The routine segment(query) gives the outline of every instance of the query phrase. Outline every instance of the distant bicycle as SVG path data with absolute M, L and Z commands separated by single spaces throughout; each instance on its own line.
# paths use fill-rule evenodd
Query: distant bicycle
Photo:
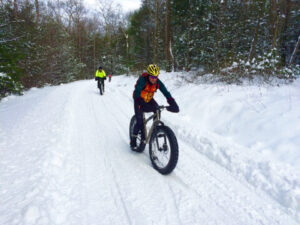
M 144 128 L 145 134 L 145 138 L 143 141 L 141 132 L 140 130 L 137 136 L 137 148 L 130 148 L 134 151 L 139 152 L 143 152 L 147 143 L 149 143 L 149 151 L 150 159 L 154 168 L 160 173 L 165 175 L 170 173 L 173 171 L 177 164 L 179 152 L 177 139 L 173 131 L 161 121 L 161 111 L 167 107 L 165 106 L 159 106 L 156 111 L 153 115 L 146 119 L 145 117 L 145 113 L 143 113 Z M 131 119 L 129 129 L 129 135 L 131 139 L 133 136 L 133 130 L 136 123 L 136 118 L 134 115 Z M 153 119 L 151 127 L 147 132 L 146 124 Z
M 98 87 L 100 91 L 100 95 L 103 95 L 104 93 L 104 78 L 98 78 L 98 82 L 96 83 L 98 83 Z
M 95 80 L 97 81 L 98 87 L 100 91 L 100 95 L 103 95 L 104 93 L 104 81 L 106 78 L 106 74 L 102 67 L 100 65 L 99 67 L 96 71 L 95 76 Z

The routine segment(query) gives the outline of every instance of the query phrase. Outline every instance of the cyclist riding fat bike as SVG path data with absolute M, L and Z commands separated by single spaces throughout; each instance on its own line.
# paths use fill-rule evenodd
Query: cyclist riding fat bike
M 106 81 L 106 74 L 104 70 L 103 70 L 101 66 L 96 70 L 95 76 L 95 80 L 99 81 L 98 82 L 98 87 L 100 86 L 100 82 L 103 82 L 103 84 L 105 79 Z
M 150 64 L 147 68 L 147 73 L 143 73 L 139 78 L 135 86 L 135 89 L 133 93 L 134 105 L 135 116 L 137 121 L 136 125 L 134 128 L 133 133 L 134 137 L 130 139 L 130 144 L 132 148 L 136 148 L 136 137 L 140 129 L 142 134 L 142 140 L 145 136 L 143 122 L 143 112 L 153 112 L 155 113 L 158 106 L 157 102 L 153 98 L 153 97 L 158 88 L 167 99 L 169 106 L 166 107 L 167 110 L 171 112 L 179 112 L 179 108 L 176 102 L 160 79 L 158 77 L 160 70 L 158 66 L 154 64 Z

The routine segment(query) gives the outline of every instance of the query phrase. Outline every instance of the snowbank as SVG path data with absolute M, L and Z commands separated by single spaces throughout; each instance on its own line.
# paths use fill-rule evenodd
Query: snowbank
M 177 135 L 188 141 L 202 154 L 213 160 L 238 176 L 246 180 L 255 187 L 266 192 L 300 219 L 300 153 L 299 149 L 300 143 L 300 79 L 289 85 L 275 86 L 258 84 L 237 86 L 238 85 L 209 84 L 201 83 L 201 80 L 196 80 L 197 84 L 186 82 L 188 74 L 176 73 L 166 74 L 159 76 L 163 79 L 180 106 L 181 111 L 179 115 L 169 115 L 168 122 L 177 127 Z M 164 101 L 163 96 L 160 101 Z

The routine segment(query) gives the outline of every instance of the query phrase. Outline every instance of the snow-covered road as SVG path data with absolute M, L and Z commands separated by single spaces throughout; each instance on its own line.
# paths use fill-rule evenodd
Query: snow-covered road
M 222 162 L 223 158 L 218 158 L 217 150 L 225 155 L 229 144 L 220 138 L 215 142 L 213 133 L 197 138 L 185 133 L 185 124 L 176 122 L 176 115 L 166 112 L 162 116 L 177 135 L 179 146 L 179 161 L 173 173 L 167 176 L 161 175 L 152 168 L 148 153 L 148 146 L 143 154 L 132 152 L 129 147 L 128 127 L 133 111 L 132 92 L 135 78 L 115 77 L 111 83 L 106 82 L 106 93 L 100 97 L 94 80 L 81 81 L 59 86 L 31 90 L 23 96 L 11 98 L 0 103 L 0 225 L 34 225 L 65 225 L 134 224 L 141 225 L 153 224 L 164 225 L 177 224 L 252 225 L 257 224 L 274 225 L 278 224 L 287 225 L 297 224 L 296 212 L 289 209 L 273 196 L 254 186 L 236 172 L 237 164 Z M 236 165 L 231 169 L 226 165 Z M 226 160 L 232 160 L 228 155 Z

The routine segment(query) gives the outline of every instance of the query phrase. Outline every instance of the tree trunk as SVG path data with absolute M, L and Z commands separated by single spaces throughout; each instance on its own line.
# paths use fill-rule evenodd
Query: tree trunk
M 220 35 L 221 28 L 219 27 L 221 27 L 220 20 L 221 19 L 217 18 L 217 30 L 215 36 L 216 34 L 215 39 L 215 48 L 214 52 L 215 58 L 215 65 L 213 65 L 214 70 L 218 71 L 219 69 L 220 62 L 219 57 L 219 50 L 220 46 L 219 43 L 221 38 L 220 37 L 221 33 Z
M 77 19 L 77 48 L 79 61 L 80 63 L 82 62 L 82 58 L 81 45 L 81 35 L 80 22 L 78 17 Z
M 190 52 L 191 44 L 190 46 L 191 34 L 192 23 L 192 19 L 191 16 L 188 20 L 187 25 L 187 39 L 186 48 L 187 46 L 186 53 L 186 69 L 185 69 L 187 72 L 190 71 L 190 62 L 191 64 L 190 56 Z
M 94 40 L 93 51 L 93 55 L 94 61 L 93 59 L 94 63 L 94 70 L 92 71 L 96 71 L 96 35 L 94 35 Z
M 153 63 L 157 63 L 157 59 L 158 45 L 158 0 L 155 0 L 155 25 L 154 40 L 153 57 Z
M 300 43 L 300 36 L 299 34 L 298 40 L 295 47 L 291 57 L 290 60 L 289 65 L 290 67 L 293 63 L 296 57 L 296 54 L 298 50 Z
M 272 0 L 273 5 L 272 10 L 274 20 L 273 23 L 274 27 L 273 28 L 273 36 L 272 49 L 277 48 L 279 44 L 280 40 L 280 36 L 282 27 L 284 22 L 282 16 L 283 12 L 281 11 L 279 7 L 281 6 L 282 8 L 283 4 L 283 0 L 279 0 L 278 4 L 277 5 L 277 0 Z
M 284 12 L 283 13 L 285 17 L 284 18 L 283 26 L 282 31 L 281 46 L 281 54 L 282 64 L 285 65 L 287 64 L 287 47 L 286 43 L 287 39 L 287 33 L 286 33 L 288 28 L 288 24 L 290 15 L 291 5 L 291 0 L 285 0 L 284 8 Z
M 39 12 L 39 4 L 38 0 L 35 0 L 36 14 L 36 23 L 40 22 L 39 21 L 39 15 L 40 17 Z
M 166 33 L 166 64 L 167 62 L 166 72 L 171 72 L 172 65 L 171 64 L 171 38 L 170 21 L 170 0 L 166 0 Z
M 277 28 L 278 21 L 277 10 L 277 0 L 272 0 L 271 3 L 272 4 L 271 9 L 271 17 L 272 19 L 271 24 L 272 22 L 271 26 L 272 40 L 272 49 L 276 48 L 275 47 L 277 36 L 276 32 Z
M 126 39 L 126 59 L 127 63 L 126 61 L 127 67 L 126 75 L 130 74 L 129 73 L 129 45 L 128 34 L 124 34 Z
M 14 12 L 14 16 L 16 20 L 17 19 L 17 15 L 18 9 L 17 0 L 14 0 L 14 10 L 13 8 Z
M 146 62 L 147 64 L 151 64 L 152 62 L 150 55 L 152 54 L 150 52 L 151 48 L 150 50 L 151 44 L 151 38 L 150 40 L 151 34 L 151 30 L 149 29 L 151 29 L 148 25 L 147 29 L 146 42 Z
M 122 32 L 125 38 L 126 42 L 126 66 L 127 68 L 126 75 L 130 74 L 129 73 L 129 65 L 128 67 L 129 63 L 129 39 L 128 41 L 129 36 L 124 30 L 121 26 L 120 29 Z
M 258 19 L 257 24 L 255 31 L 255 32 L 251 45 L 251 47 L 248 59 L 249 59 L 250 63 L 251 62 L 253 57 L 255 53 L 255 49 L 257 41 L 259 29 L 260 27 L 260 15 L 258 15 Z

